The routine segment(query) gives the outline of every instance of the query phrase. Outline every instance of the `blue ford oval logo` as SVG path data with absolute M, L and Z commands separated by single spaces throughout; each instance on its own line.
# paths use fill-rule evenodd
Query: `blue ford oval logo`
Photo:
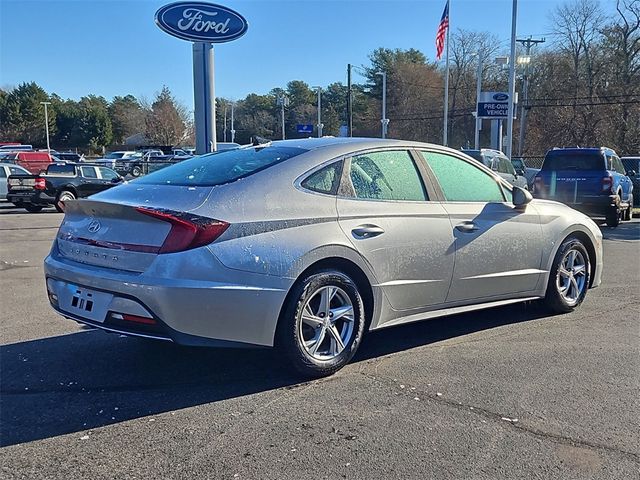
M 497 93 L 493 95 L 493 99 L 496 101 L 502 102 L 507 101 L 509 97 L 508 94 L 502 93 Z
M 246 33 L 248 26 L 246 19 L 238 13 L 226 7 L 204 2 L 178 2 L 161 7 L 155 14 L 155 21 L 159 28 L 169 34 L 182 39 L 197 42 L 224 43 L 238 38 Z

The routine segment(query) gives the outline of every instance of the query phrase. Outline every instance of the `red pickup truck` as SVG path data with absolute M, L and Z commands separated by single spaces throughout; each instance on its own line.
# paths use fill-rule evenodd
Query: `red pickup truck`
M 23 151 L 14 151 L 12 152 L 0 153 L 0 162 L 13 163 L 21 166 L 33 174 L 37 174 L 43 171 L 46 171 L 47 167 L 53 162 L 52 156 L 47 152 Z

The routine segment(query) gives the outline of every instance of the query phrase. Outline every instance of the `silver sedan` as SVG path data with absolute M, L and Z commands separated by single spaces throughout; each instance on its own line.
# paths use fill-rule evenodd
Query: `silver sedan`
M 279 141 L 194 158 L 66 206 L 65 217 L 44 267 L 51 305 L 63 316 L 104 330 L 190 345 L 279 347 L 295 368 L 309 376 L 330 375 L 350 361 L 367 331 L 463 312 L 538 299 L 555 312 L 567 312 L 579 307 L 589 288 L 599 286 L 602 272 L 602 236 L 597 226 L 586 216 L 559 203 L 533 199 L 527 191 L 510 185 L 489 169 L 459 151 L 428 144 L 381 139 L 327 138 Z

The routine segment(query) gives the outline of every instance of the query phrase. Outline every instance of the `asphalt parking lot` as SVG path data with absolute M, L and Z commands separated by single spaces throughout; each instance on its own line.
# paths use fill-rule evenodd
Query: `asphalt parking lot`
M 617 479 L 640 477 L 640 221 L 624 222 L 616 230 L 603 227 L 605 267 L 602 287 L 590 291 L 581 309 L 568 315 L 549 316 L 534 304 L 511 306 L 409 325 L 368 335 L 355 361 L 332 377 L 307 383 L 287 373 L 277 353 L 270 350 L 223 350 L 184 348 L 85 329 L 53 312 L 47 302 L 41 265 L 63 216 L 50 209 L 33 215 L 0 203 L 0 426 L 0 462 L 3 478 L 151 478 L 338 479 L 433 478 L 497 479 L 506 478 Z

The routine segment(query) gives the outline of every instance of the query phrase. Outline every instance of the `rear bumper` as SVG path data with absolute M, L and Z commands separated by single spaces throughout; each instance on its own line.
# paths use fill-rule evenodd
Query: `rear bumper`
M 140 274 L 82 264 L 56 255 L 56 246 L 45 260 L 44 264 L 50 303 L 54 309 L 67 318 L 105 330 L 131 335 L 171 341 L 181 345 L 236 346 L 272 346 L 279 313 L 291 280 L 265 275 L 249 274 L 228 269 L 215 260 L 215 273 L 209 277 L 218 279 L 204 280 L 158 277 L 154 273 Z M 58 303 L 51 298 L 52 293 L 59 298 L 69 288 L 88 289 L 92 292 L 109 294 L 110 298 L 105 305 L 86 315 L 79 311 Z M 155 325 L 142 325 L 113 319 L 111 313 L 126 314 L 154 318 Z M 203 259 L 195 259 L 196 263 L 201 263 Z
M 536 195 L 537 198 L 556 201 L 564 204 L 576 210 L 591 216 L 605 216 L 611 209 L 616 207 L 617 195 L 592 195 L 594 196 L 585 195 L 577 198 L 577 201 L 565 201 L 561 198 L 541 195 Z
M 45 192 L 37 191 L 39 192 L 19 193 L 7 193 L 7 200 L 12 203 L 17 204 L 21 204 L 48 205 L 55 204 L 55 197 L 49 196 Z

